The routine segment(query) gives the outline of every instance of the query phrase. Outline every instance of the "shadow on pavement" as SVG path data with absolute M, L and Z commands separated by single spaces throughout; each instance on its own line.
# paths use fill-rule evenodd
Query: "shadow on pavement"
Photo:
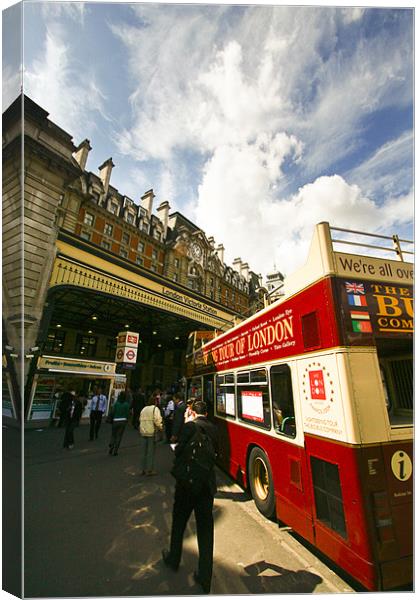
M 99 440 L 88 442 L 88 427 L 82 426 L 76 431 L 76 448 L 70 452 L 61 449 L 63 430 L 45 430 L 25 435 L 25 597 L 76 597 L 180 595 L 199 595 L 200 589 L 193 581 L 193 572 L 197 568 L 198 552 L 195 531 L 195 519 L 191 518 L 185 533 L 182 563 L 177 573 L 168 570 L 161 560 L 161 549 L 168 547 L 171 523 L 174 481 L 169 473 L 174 455 L 167 445 L 159 444 L 156 453 L 157 477 L 140 476 L 140 450 L 138 433 L 132 430 L 125 432 L 118 457 L 109 457 L 107 449 L 111 429 L 102 427 Z M 313 591 L 322 578 L 304 570 L 292 571 L 290 557 L 269 562 L 255 560 L 253 543 L 247 539 L 249 526 L 258 532 L 258 524 L 243 525 L 243 520 L 248 517 L 238 509 L 232 510 L 233 503 L 249 500 L 246 493 L 232 489 L 223 481 L 222 490 L 218 492 L 214 511 L 216 547 L 212 588 L 212 594 L 286 593 Z M 244 549 L 247 562 L 238 563 L 235 554 L 239 543 Z

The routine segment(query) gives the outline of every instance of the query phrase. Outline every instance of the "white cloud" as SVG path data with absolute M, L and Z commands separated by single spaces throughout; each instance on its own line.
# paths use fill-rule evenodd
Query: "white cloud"
M 2 81 L 2 105 L 4 112 L 17 97 L 20 93 L 22 84 L 22 74 L 21 70 L 12 67 L 8 65 L 3 64 Z
M 39 7 L 43 15 L 44 19 L 48 20 L 53 19 L 59 19 L 63 17 L 67 17 L 75 21 L 79 24 L 83 26 L 85 22 L 85 17 L 87 10 L 85 2 L 75 1 L 66 2 L 66 1 L 53 2 L 44 0 L 43 2 L 39 2 Z
M 348 184 L 341 176 L 319 177 L 314 182 L 303 186 L 293 197 L 277 200 L 270 196 L 268 178 L 251 157 L 239 157 L 236 164 L 240 172 L 226 168 L 232 157 L 227 153 L 223 156 L 219 156 L 207 170 L 200 191 L 197 218 L 202 227 L 218 241 L 223 241 L 226 248 L 226 258 L 231 262 L 236 255 L 249 262 L 253 270 L 266 274 L 275 264 L 283 273 L 289 273 L 305 262 L 314 227 L 318 222 L 327 221 L 332 226 L 372 232 L 396 233 L 393 229 L 411 222 L 413 217 L 413 197 L 411 193 L 403 197 L 389 199 L 383 206 L 379 206 L 363 194 L 358 186 Z M 255 195 L 255 189 L 263 192 Z M 244 161 L 246 168 L 242 170 Z
M 399 193 L 399 190 L 406 190 L 411 188 L 413 184 L 413 152 L 414 140 L 412 131 L 406 131 L 396 139 L 386 143 L 378 149 L 366 160 L 346 174 L 346 179 L 357 184 L 364 190 L 366 194 L 374 197 L 391 196 Z
M 72 134 L 76 139 L 80 140 L 86 137 L 88 129 L 92 127 L 92 117 L 100 115 L 104 118 L 109 120 L 105 108 L 105 98 L 96 81 L 94 73 L 88 73 L 74 57 L 74 51 L 70 43 L 65 41 L 65 33 L 62 27 L 52 24 L 47 29 L 42 53 L 25 68 L 24 75 L 24 92 L 33 100 L 48 110 L 51 119 Z

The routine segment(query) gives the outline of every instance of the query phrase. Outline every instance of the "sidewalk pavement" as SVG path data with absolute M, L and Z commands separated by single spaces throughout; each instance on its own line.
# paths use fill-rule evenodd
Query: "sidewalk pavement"
M 139 434 L 129 424 L 126 428 L 118 456 L 109 456 L 108 449 L 111 427 L 103 422 L 97 440 L 90 442 L 88 425 L 82 425 L 75 430 L 75 447 L 71 450 L 62 449 L 64 429 L 50 428 L 25 432 L 24 506 L 25 538 L 24 568 L 26 597 L 130 596 L 177 595 L 197 595 L 202 590 L 194 583 L 192 575 L 197 566 L 198 553 L 195 532 L 195 521 L 192 517 L 185 533 L 182 563 L 177 574 L 169 570 L 161 562 L 161 550 L 169 545 L 174 481 L 169 472 L 174 457 L 169 445 L 160 442 L 157 447 L 155 467 L 159 475 L 149 477 L 140 475 L 140 453 Z M 215 503 L 215 544 L 212 594 L 293 593 L 353 591 L 351 587 L 277 525 L 264 519 L 256 510 L 252 501 L 242 490 L 219 471 L 218 476 L 219 489 Z

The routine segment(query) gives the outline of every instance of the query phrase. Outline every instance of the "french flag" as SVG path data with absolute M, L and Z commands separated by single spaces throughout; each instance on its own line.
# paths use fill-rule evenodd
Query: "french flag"
M 348 301 L 349 305 L 356 306 L 367 306 L 366 296 L 362 295 L 360 295 L 348 294 Z

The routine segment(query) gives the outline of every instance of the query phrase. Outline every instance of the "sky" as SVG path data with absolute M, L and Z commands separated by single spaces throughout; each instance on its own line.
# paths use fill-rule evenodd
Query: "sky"
M 413 62 L 413 9 L 401 8 L 251 5 L 49 2 L 25 2 L 23 8 L 23 58 L 17 40 L 18 8 L 12 7 L 3 12 L 3 111 L 19 93 L 22 71 L 24 93 L 49 112 L 49 118 L 73 136 L 75 146 L 88 137 L 92 147 L 86 168 L 94 173 L 109 156 L 114 160 L 111 184 L 138 204 L 145 191 L 154 188 L 156 206 L 168 200 L 172 211 L 180 211 L 224 247 L 227 265 L 239 256 L 253 271 L 264 275 L 276 268 L 286 275 L 305 262 L 315 224 L 324 220 L 335 226 L 413 239 Z

